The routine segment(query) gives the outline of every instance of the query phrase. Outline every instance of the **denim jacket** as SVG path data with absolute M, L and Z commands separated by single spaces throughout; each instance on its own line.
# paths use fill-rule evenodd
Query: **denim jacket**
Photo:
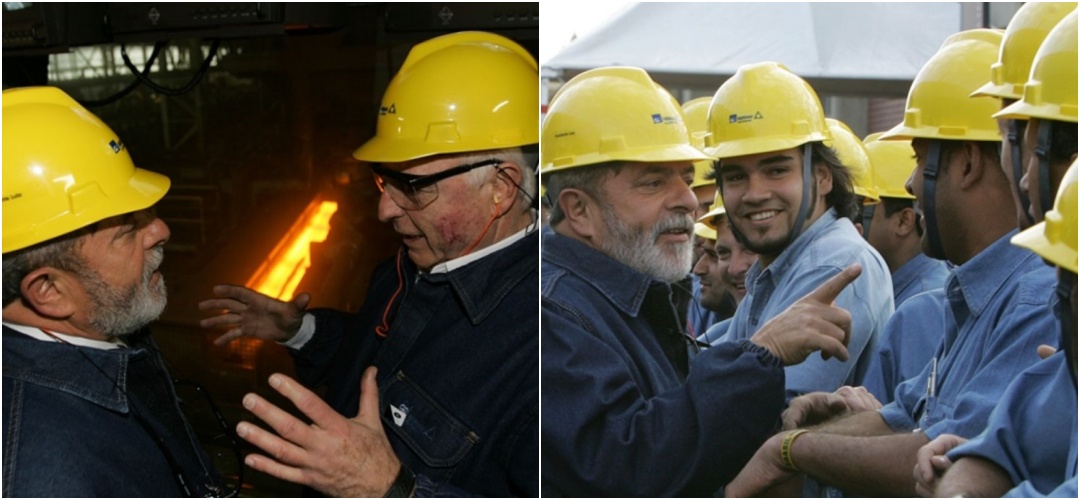
M 174 474 L 181 473 L 193 497 L 220 493 L 221 480 L 180 410 L 170 378 L 148 334 L 128 340 L 132 348 L 102 350 L 37 340 L 3 327 L 3 496 L 8 497 L 173 497 L 186 496 Z M 164 449 L 177 464 L 174 470 Z
M 650 278 L 573 239 L 549 231 L 544 234 L 541 300 L 542 326 L 541 381 L 543 388 L 541 430 L 542 496 L 707 496 L 733 477 L 775 428 L 784 400 L 784 371 L 779 360 L 766 350 L 747 341 L 719 344 L 687 359 L 687 345 L 672 298 L 671 285 Z
M 361 374 L 369 365 L 376 365 L 383 424 L 397 457 L 417 476 L 416 496 L 538 496 L 538 354 L 538 236 L 535 232 L 505 248 L 449 273 L 419 274 L 402 249 L 397 258 L 383 264 L 373 272 L 364 306 L 355 314 L 315 309 L 316 325 L 314 337 L 294 353 L 299 379 L 310 387 L 326 386 L 325 401 L 348 418 L 357 415 Z M 386 316 L 390 328 L 384 340 L 374 332 Z

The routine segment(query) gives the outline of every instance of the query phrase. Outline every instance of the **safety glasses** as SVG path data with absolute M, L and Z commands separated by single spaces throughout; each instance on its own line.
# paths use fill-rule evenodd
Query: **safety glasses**
M 376 184 L 380 191 L 389 195 L 392 200 L 400 207 L 405 210 L 419 210 L 433 202 L 438 196 L 437 182 L 482 167 L 501 165 L 502 160 L 496 159 L 490 159 L 485 161 L 457 166 L 434 174 L 426 175 L 418 175 L 408 174 L 391 170 L 376 164 L 371 165 Z

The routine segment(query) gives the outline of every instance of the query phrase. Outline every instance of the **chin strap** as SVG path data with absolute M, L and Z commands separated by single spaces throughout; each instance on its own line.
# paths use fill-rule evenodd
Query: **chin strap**
M 795 223 L 789 234 L 787 245 L 791 245 L 801 233 L 805 222 L 811 210 L 816 198 L 816 181 L 812 174 L 812 147 L 810 142 L 803 145 L 803 159 L 802 178 L 803 182 L 802 199 Z
M 1037 145 L 1035 151 L 1039 161 L 1039 185 L 1040 205 L 1041 213 L 1044 214 L 1052 210 L 1054 200 L 1053 195 L 1050 191 L 1050 156 L 1051 122 L 1047 120 L 1040 120 L 1037 138 Z
M 869 238 L 871 224 L 875 209 L 875 205 L 864 205 L 862 209 L 862 217 L 863 235 L 864 239 L 868 240 Z
M 936 181 L 939 173 L 941 160 L 942 144 L 941 140 L 931 140 L 926 165 L 923 172 L 923 205 L 924 219 L 926 223 L 926 233 L 933 258 L 942 259 L 946 258 L 940 239 L 936 217 Z
M 1030 214 L 1030 200 L 1027 191 L 1020 187 L 1020 182 L 1023 176 L 1023 161 L 1021 147 L 1021 142 L 1023 133 L 1021 129 L 1024 123 L 1017 120 L 1008 120 L 1008 132 L 1007 136 L 1011 153 L 1011 159 L 1013 175 L 1013 182 L 1016 188 L 1024 217 L 1029 225 L 1034 223 Z

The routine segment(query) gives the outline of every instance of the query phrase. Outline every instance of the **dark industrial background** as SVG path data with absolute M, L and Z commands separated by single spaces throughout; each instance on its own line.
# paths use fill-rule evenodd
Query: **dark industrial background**
M 509 36 L 537 56 L 539 31 L 538 3 L 337 3 L 3 3 L 3 89 L 35 85 L 56 85 L 81 101 L 119 134 L 139 167 L 167 174 L 173 186 L 157 208 L 172 232 L 162 270 L 169 288 L 169 307 L 152 327 L 172 372 L 192 423 L 226 475 L 235 476 L 239 466 L 210 401 L 216 403 L 231 429 L 239 419 L 252 419 L 239 404 L 244 393 L 253 391 L 291 409 L 265 382 L 272 372 L 293 373 L 292 362 L 284 347 L 246 339 L 216 348 L 211 341 L 221 333 L 199 329 L 198 301 L 209 297 L 215 283 L 247 283 L 312 204 L 325 200 L 339 203 L 324 241 L 311 244 L 310 267 L 295 290 L 313 293 L 311 306 L 355 310 L 362 303 L 371 269 L 398 248 L 394 233 L 376 219 L 377 191 L 367 170 L 350 153 L 373 135 L 380 96 L 413 45 L 436 35 L 463 30 L 486 30 Z M 247 470 L 244 480 L 243 496 L 297 496 L 306 493 L 299 487 Z M 188 382 L 203 386 L 203 395 Z

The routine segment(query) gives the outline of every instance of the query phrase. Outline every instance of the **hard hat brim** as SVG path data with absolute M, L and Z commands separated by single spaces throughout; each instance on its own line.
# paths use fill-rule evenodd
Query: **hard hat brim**
M 1046 237 L 1046 221 L 1037 224 L 1013 236 L 1010 241 L 1013 245 L 1030 250 L 1050 262 L 1077 274 L 1078 264 L 1076 251 L 1060 241 L 1055 243 Z

